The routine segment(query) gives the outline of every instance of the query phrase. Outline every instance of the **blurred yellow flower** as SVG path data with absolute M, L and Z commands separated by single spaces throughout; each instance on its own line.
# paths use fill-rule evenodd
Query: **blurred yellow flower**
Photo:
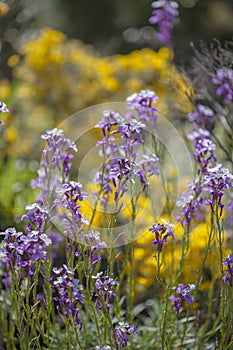
M 9 9 L 10 9 L 8 4 L 4 2 L 0 2 L 0 17 L 3 16 L 8 13 Z
M 11 66 L 11 68 L 15 66 L 19 63 L 20 59 L 20 56 L 17 54 L 13 54 L 15 55 L 10 56 L 7 63 L 10 68 Z
M 5 100 L 9 97 L 11 89 L 11 87 L 10 83 L 7 79 L 4 79 L 0 80 L 0 92 L 1 100 Z
M 11 142 L 15 141 L 15 140 L 17 137 L 18 133 L 16 128 L 12 126 L 8 127 L 4 130 L 4 135 L 5 139 L 9 142 Z
M 31 129 L 32 117 L 41 120 L 41 127 L 27 134 L 27 138 L 32 144 L 31 149 L 36 153 L 34 142 L 44 130 L 58 123 L 68 115 L 72 114 L 86 107 L 106 102 L 125 101 L 127 96 L 142 89 L 153 89 L 159 97 L 158 105 L 163 115 L 169 112 L 168 107 L 173 101 L 186 111 L 190 106 L 186 93 L 187 87 L 183 76 L 177 71 L 172 62 L 173 54 L 168 48 L 162 48 L 157 52 L 150 49 L 137 50 L 125 55 L 102 56 L 92 46 L 83 44 L 80 40 L 67 39 L 65 35 L 59 31 L 47 27 L 43 29 L 20 47 L 19 52 L 21 59 L 16 54 L 9 58 L 9 64 L 13 69 L 13 73 L 18 82 L 12 103 L 20 117 L 20 122 L 17 127 L 24 131 Z M 22 151 L 21 143 L 17 143 L 15 151 L 18 155 Z M 36 109 L 38 116 L 33 116 Z

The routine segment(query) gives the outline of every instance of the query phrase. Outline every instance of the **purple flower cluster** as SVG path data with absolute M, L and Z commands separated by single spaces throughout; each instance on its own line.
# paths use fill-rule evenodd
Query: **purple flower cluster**
M 77 229 L 80 229 L 82 225 L 85 220 L 79 211 L 81 207 L 78 202 L 82 202 L 88 193 L 82 192 L 82 184 L 75 181 L 71 181 L 63 184 L 56 190 L 58 197 L 55 201 L 56 205 L 66 210 L 64 214 L 60 215 L 60 219 L 65 220 L 65 229 L 66 227 L 65 234 L 73 234 L 75 238 L 76 236 Z
M 156 109 L 151 104 L 157 100 L 157 98 L 152 91 L 146 90 L 132 96 L 128 99 L 128 108 L 133 109 L 138 112 L 137 119 L 130 119 L 134 116 L 130 112 L 123 117 L 112 111 L 105 111 L 102 119 L 96 126 L 96 128 L 102 128 L 103 139 L 97 142 L 97 146 L 101 147 L 99 155 L 106 160 L 101 171 L 97 172 L 94 182 L 100 185 L 101 199 L 101 205 L 106 206 L 113 192 L 115 201 L 121 198 L 128 189 L 128 183 L 134 184 L 137 179 L 142 187 L 143 192 L 148 185 L 147 176 L 158 175 L 159 171 L 158 163 L 159 159 L 153 154 L 143 156 L 143 158 L 139 158 L 139 153 L 135 150 L 138 144 L 144 143 L 145 131 L 145 125 L 142 121 L 156 120 L 155 113 Z M 115 135 L 119 136 L 122 141 L 121 145 L 117 147 Z
M 203 178 L 200 182 L 200 177 L 205 175 L 208 167 L 216 162 L 216 157 L 214 153 L 216 146 L 211 140 L 209 131 L 200 128 L 195 130 L 187 136 L 193 142 L 194 148 L 194 152 L 192 156 L 196 158 L 199 166 L 198 173 L 198 177 L 191 181 L 187 182 L 189 188 L 187 191 L 183 192 L 180 198 L 176 203 L 178 207 L 181 207 L 181 213 L 183 216 L 183 218 L 179 217 L 176 219 L 184 224 L 189 225 L 191 221 L 192 215 L 199 217 L 201 209 L 205 203 L 205 200 L 202 194 L 203 186 Z
M 81 243 L 82 243 L 87 246 L 87 253 L 88 257 L 86 258 L 90 259 L 91 265 L 91 267 L 94 267 L 101 259 L 99 253 L 104 250 L 103 249 L 107 247 L 106 243 L 100 240 L 100 233 L 96 231 L 88 231 L 88 233 L 87 234 L 83 234 L 80 238 L 81 238 Z
M 124 322 L 119 322 L 119 325 L 115 327 L 115 336 L 116 340 L 115 344 L 117 345 L 117 349 L 121 349 L 126 347 L 128 343 L 130 334 L 131 335 L 134 334 L 139 335 L 135 326 Z
M 111 298 L 116 296 L 114 289 L 118 284 L 118 282 L 110 277 L 108 276 L 103 275 L 103 274 L 102 270 L 101 272 L 96 275 L 97 276 L 92 276 L 93 279 L 96 279 L 95 284 L 95 295 L 97 298 L 96 305 L 99 310 L 103 310 L 103 303 L 105 304 L 108 310 L 109 310 L 111 306 L 110 302 L 109 302 Z
M 45 228 L 45 224 L 48 217 L 48 213 L 46 208 L 44 207 L 42 202 L 38 200 L 37 202 L 26 206 L 27 214 L 24 214 L 21 219 L 22 221 L 26 221 L 27 220 L 28 222 L 26 230 L 28 232 L 32 232 L 30 231 L 37 230 L 40 234 L 44 233 Z
M 112 126 L 119 125 L 121 128 L 121 125 L 124 125 L 124 118 L 117 113 L 111 110 L 107 110 L 103 112 L 103 116 L 102 120 L 94 127 L 102 129 L 103 135 L 105 136 L 109 135 L 110 129 L 111 131 Z M 113 139 L 115 140 L 114 137 Z
M 194 148 L 195 150 L 193 155 L 197 160 L 199 164 L 202 173 L 206 172 L 207 168 L 211 163 L 215 163 L 217 159 L 214 153 L 214 152 L 216 148 L 215 144 L 213 143 L 210 137 L 210 133 L 206 130 L 200 128 L 200 129 L 194 131 L 188 135 L 188 138 L 193 142 Z
M 194 284 L 185 285 L 183 284 L 178 284 L 178 286 L 173 287 L 173 291 L 174 289 L 176 292 L 176 296 L 172 295 L 169 298 L 171 302 L 172 302 L 174 306 L 173 310 L 178 314 L 182 305 L 184 301 L 188 304 L 192 304 L 194 301 L 194 297 L 190 294 L 192 290 L 196 289 Z
M 222 198 L 225 192 L 228 188 L 233 187 L 233 176 L 227 168 L 222 167 L 222 165 L 217 163 L 217 159 L 215 153 L 216 145 L 211 141 L 210 134 L 207 130 L 201 129 L 195 129 L 192 133 L 188 135 L 189 139 L 193 141 L 194 149 L 193 157 L 195 157 L 199 165 L 198 176 L 192 181 L 188 183 L 189 190 L 185 191 L 177 202 L 177 206 L 182 208 L 181 213 L 184 217 L 183 219 L 179 217 L 176 219 L 184 224 L 190 224 L 192 215 L 200 216 L 200 212 L 204 205 L 205 204 L 209 204 L 213 213 L 215 210 L 215 205 L 217 205 L 220 210 L 220 216 L 222 215 L 222 211 L 224 206 L 222 202 Z
M 8 228 L 5 232 L 1 232 L 0 235 L 4 236 L 4 241 L 3 248 L 1 253 L 2 257 L 2 264 L 6 265 L 10 271 L 17 270 L 17 268 L 22 267 L 28 276 L 34 276 L 35 267 L 34 266 L 35 262 L 40 261 L 48 260 L 47 251 L 47 246 L 51 245 L 51 240 L 45 233 L 41 233 L 38 231 L 33 230 L 27 233 L 27 236 L 21 232 L 17 232 L 15 228 Z
M 159 223 L 153 224 L 153 226 L 148 230 L 155 234 L 155 240 L 152 240 L 152 243 L 156 246 L 157 246 L 158 251 L 161 252 L 164 244 L 167 240 L 168 237 L 172 237 L 174 240 L 174 233 L 173 235 L 174 229 L 174 225 L 165 221 L 163 219 L 161 224 Z
M 202 217 L 200 213 L 205 201 L 204 197 L 201 195 L 202 191 L 202 186 L 199 182 L 199 178 L 197 176 L 194 180 L 186 182 L 189 188 L 187 191 L 183 192 L 181 196 L 177 202 L 176 205 L 181 208 L 180 212 L 182 215 L 182 217 L 178 215 L 177 220 L 178 222 L 182 222 L 183 225 L 189 225 L 191 221 L 192 217 L 192 215 L 197 219 L 202 219 Z
M 157 24 L 159 29 L 159 31 L 157 35 L 157 39 L 161 41 L 162 43 L 166 45 L 170 45 L 172 40 L 172 33 L 175 22 L 177 21 L 179 16 L 179 12 L 178 8 L 179 6 L 177 2 L 173 1 L 171 1 L 163 0 L 153 1 L 152 6 L 155 10 L 153 10 L 152 15 L 148 21 L 152 24 Z
M 199 103 L 196 107 L 196 111 L 192 112 L 193 113 L 188 114 L 187 119 L 192 122 L 195 128 L 197 127 L 201 127 L 207 123 L 210 122 L 214 114 L 213 110 L 207 106 L 200 104 Z
M 82 201 L 84 195 L 81 191 L 81 185 L 72 182 L 62 185 L 63 175 L 67 179 L 71 165 L 69 160 L 73 157 L 70 153 L 70 150 L 77 151 L 75 144 L 70 140 L 65 138 L 62 130 L 53 129 L 41 137 L 47 141 L 47 147 L 44 151 L 44 155 L 39 172 L 38 179 L 33 183 L 33 187 L 39 187 L 41 192 L 35 203 L 26 207 L 27 214 L 23 215 L 22 220 L 27 220 L 26 234 L 19 232 L 12 228 L 8 229 L 0 234 L 4 236 L 3 250 L 2 251 L 3 262 L 10 271 L 22 267 L 28 276 L 33 276 L 35 269 L 35 262 L 48 260 L 47 247 L 51 244 L 51 240 L 45 232 L 45 227 L 49 214 L 49 199 L 54 206 L 54 202 L 51 193 L 58 188 L 62 188 L 64 196 L 66 200 L 66 206 L 69 210 L 73 209 L 76 215 L 77 220 L 78 215 L 77 213 L 78 207 L 75 201 Z M 80 222 L 72 220 L 77 226 Z M 5 111 L 5 105 L 1 106 Z
M 138 93 L 135 93 L 130 96 L 126 99 L 127 103 L 127 107 L 128 109 L 136 111 L 136 118 L 140 121 L 141 121 L 147 125 L 151 123 L 152 122 L 156 122 L 156 121 L 158 117 L 157 113 L 158 109 L 152 105 L 157 102 L 158 98 L 155 94 L 154 91 L 148 90 L 142 90 Z M 134 114 L 133 112 L 129 112 L 126 116 L 128 118 L 133 118 Z
M 87 224 L 89 223 L 83 216 L 80 212 L 80 201 L 81 203 L 88 194 L 82 191 L 82 185 L 75 181 L 70 181 L 70 182 L 62 184 L 56 189 L 57 198 L 55 199 L 55 203 L 57 210 L 63 213 L 59 215 L 59 223 L 63 225 L 62 229 L 63 229 L 66 236 L 67 244 L 66 248 L 72 255 L 72 251 L 76 248 L 76 243 L 81 239 L 80 237 L 84 229 L 82 224 Z
M 216 75 L 212 80 L 213 84 L 219 85 L 218 89 L 216 91 L 216 95 L 223 98 L 225 104 L 231 104 L 233 101 L 233 70 L 230 68 L 224 67 L 217 70 Z
M 59 268 L 53 267 L 53 271 L 56 276 L 52 281 L 52 284 L 55 291 L 59 294 L 53 298 L 57 303 L 57 308 L 59 312 L 63 314 L 68 320 L 71 315 L 74 319 L 77 325 L 79 325 L 81 330 L 82 324 L 80 318 L 79 320 L 80 304 L 84 304 L 84 296 L 81 292 L 83 288 L 78 279 L 74 278 L 74 272 L 70 268 L 63 264 L 63 266 Z
M 68 178 L 69 172 L 71 165 L 70 160 L 74 157 L 69 151 L 73 151 L 77 152 L 76 144 L 64 136 L 63 131 L 55 128 L 55 129 L 47 131 L 41 138 L 47 142 L 47 146 L 43 152 L 43 157 L 41 163 L 41 167 L 38 172 L 38 178 L 32 181 L 31 184 L 32 188 L 39 188 L 41 191 L 38 199 L 42 201 L 47 206 L 53 205 L 54 193 L 57 187 L 60 186 L 63 181 L 63 177 Z
M 153 154 L 148 155 L 143 155 L 143 159 L 133 162 L 125 158 L 112 158 L 111 163 L 111 167 L 109 171 L 109 176 L 115 188 L 114 199 L 116 200 L 122 197 L 125 192 L 127 192 L 127 184 L 130 180 L 130 182 L 135 183 L 135 179 L 139 179 L 142 186 L 142 192 L 150 184 L 147 180 L 147 176 L 158 175 L 159 173 L 159 169 L 158 165 L 159 159 Z
M 144 154 L 142 158 L 139 162 L 139 163 L 142 167 L 142 169 L 149 177 L 155 175 L 159 176 L 159 168 L 158 163 L 160 163 L 160 159 L 154 154 Z
M 211 197 L 211 198 L 206 200 L 206 203 L 210 205 L 212 212 L 215 212 L 215 203 L 220 209 L 220 216 L 222 216 L 222 211 L 224 206 L 222 202 L 222 198 L 224 194 L 224 191 L 229 188 L 233 188 L 233 176 L 229 171 L 227 168 L 222 167 L 222 164 L 216 164 L 215 166 L 209 167 L 207 168 L 207 172 L 204 177 L 203 184 L 203 191 L 210 193 Z
M 224 282 L 228 282 L 230 287 L 233 287 L 233 254 L 231 254 L 226 257 L 226 259 L 221 263 L 227 267 L 226 272 L 225 270 L 226 275 L 223 276 L 223 280 Z

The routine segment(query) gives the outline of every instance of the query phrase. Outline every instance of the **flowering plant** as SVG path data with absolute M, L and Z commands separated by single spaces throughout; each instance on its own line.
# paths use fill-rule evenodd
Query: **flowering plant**
M 171 157 L 168 153 L 174 154 L 178 164 L 179 153 L 176 149 L 175 128 L 168 123 L 161 127 L 162 119 L 158 95 L 150 89 L 144 89 L 129 96 L 126 100 L 126 113 L 105 109 L 94 129 L 99 131 L 96 145 L 101 165 L 97 170 L 91 172 L 96 189 L 90 194 L 86 192 L 87 184 L 73 180 L 72 168 L 78 148 L 75 141 L 58 128 L 46 131 L 42 136 L 45 145 L 37 178 L 31 181 L 31 187 L 37 191 L 34 203 L 26 206 L 26 212 L 22 217 L 22 230 L 10 227 L 1 231 L 0 262 L 1 292 L 0 319 L 1 347 L 9 349 L 56 349 L 61 348 L 85 350 L 94 349 L 98 350 L 142 349 L 171 349 L 208 348 L 230 349 L 232 345 L 232 274 L 232 218 L 231 213 L 233 180 L 232 169 L 232 70 L 225 66 L 216 68 L 209 78 L 212 85 L 217 102 L 212 104 L 203 96 L 193 101 L 193 112 L 188 113 L 184 126 L 185 136 L 193 166 L 192 178 L 187 182 L 187 186 L 177 199 L 172 194 L 175 190 L 175 181 L 181 174 L 169 177 Z M 170 45 L 173 24 L 178 16 L 177 2 L 162 1 L 153 2 L 154 11 L 150 22 L 159 26 L 160 34 L 157 38 Z M 224 136 L 219 135 L 214 126 L 221 106 L 220 124 Z M 148 288 L 140 288 L 140 274 L 142 267 Z M 6 105 L 1 101 L 0 112 L 8 112 Z M 58 51 L 57 59 L 62 65 L 62 52 Z M 160 211 L 156 205 L 163 197 L 163 205 Z M 153 287 L 150 281 L 151 265 L 153 269 Z M 145 250 L 150 258 L 144 258 Z M 61 36 L 58 41 L 66 40 Z

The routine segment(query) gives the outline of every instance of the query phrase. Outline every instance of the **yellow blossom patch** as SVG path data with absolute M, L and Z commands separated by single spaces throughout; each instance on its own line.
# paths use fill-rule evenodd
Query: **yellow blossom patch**
M 0 2 L 0 17 L 6 15 L 8 13 L 9 9 L 10 9 L 8 4 L 4 2 Z

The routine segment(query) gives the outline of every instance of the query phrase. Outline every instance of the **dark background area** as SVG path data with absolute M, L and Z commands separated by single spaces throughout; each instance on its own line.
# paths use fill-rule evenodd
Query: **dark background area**
M 62 31 L 69 37 L 77 38 L 87 43 L 93 44 L 102 55 L 109 55 L 117 53 L 127 53 L 135 49 L 150 47 L 157 50 L 161 44 L 155 38 L 155 28 L 149 26 L 148 19 L 151 14 L 151 1 L 147 0 L 53 0 L 8 0 L 9 12 L 5 15 L 0 17 L 1 59 L 1 77 L 11 78 L 10 70 L 7 66 L 7 60 L 17 49 L 22 41 L 45 26 L 49 26 Z M 208 45 L 214 36 L 221 42 L 232 39 L 233 33 L 233 0 L 180 0 L 180 22 L 175 26 L 173 47 L 175 54 L 175 60 L 177 64 L 187 66 L 189 65 L 192 52 L 190 41 L 198 46 L 199 41 L 204 40 Z

